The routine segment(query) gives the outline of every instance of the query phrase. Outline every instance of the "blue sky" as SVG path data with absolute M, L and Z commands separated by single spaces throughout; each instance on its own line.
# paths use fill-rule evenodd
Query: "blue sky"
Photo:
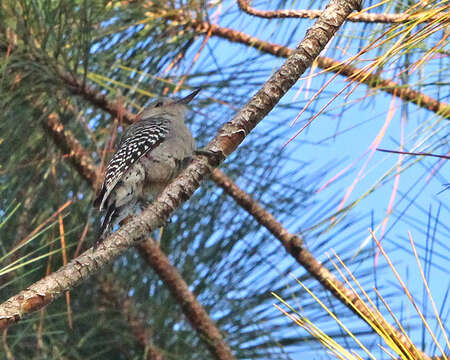
M 273 146 L 289 153 L 292 158 L 292 167 L 288 162 L 283 170 L 287 173 L 296 167 L 295 161 L 303 161 L 309 164 L 306 171 L 312 172 L 327 168 L 333 163 L 334 169 L 318 183 L 319 187 L 349 165 L 354 164 L 338 181 L 313 196 L 313 200 L 326 206 L 330 198 L 340 201 L 369 157 L 368 147 L 386 124 L 385 133 L 379 144 L 380 148 L 397 150 L 403 140 L 405 151 L 444 153 L 449 150 L 447 137 L 449 130 L 448 122 L 433 113 L 402 101 L 380 91 L 368 100 L 362 100 L 369 90 L 363 84 L 347 99 L 341 96 L 301 134 L 283 150 L 283 146 L 317 110 L 304 113 L 298 123 L 291 128 L 289 124 L 295 118 L 311 95 L 323 84 L 324 76 L 311 79 L 309 86 L 303 87 L 305 80 L 300 80 L 282 100 L 280 104 L 298 102 L 298 108 L 289 110 L 278 106 L 263 121 L 255 131 L 262 133 L 277 123 L 283 136 L 279 137 Z M 402 165 L 406 170 L 402 171 L 398 179 L 398 189 L 393 205 L 393 211 L 386 224 L 382 243 L 409 288 L 425 312 L 432 317 L 430 304 L 421 304 L 424 298 L 423 286 L 408 238 L 410 231 L 424 264 L 425 248 L 433 248 L 432 266 L 426 269 L 434 299 L 445 321 L 449 311 L 448 301 L 444 302 L 449 286 L 448 268 L 450 231 L 449 191 L 442 191 L 450 180 L 449 163 L 435 158 L 428 158 L 420 161 L 415 157 L 403 156 Z M 376 190 L 365 197 L 351 210 L 348 216 L 363 217 L 367 230 L 351 236 L 356 255 L 361 246 L 374 247 L 369 237 L 368 227 L 377 229 L 376 233 L 379 237 L 395 184 L 395 173 L 400 155 L 375 152 L 367 163 L 363 174 L 345 204 L 357 200 L 376 185 Z M 217 24 L 240 30 L 263 39 L 293 47 L 301 38 L 312 22 L 308 20 L 267 21 L 231 11 L 220 17 Z M 259 55 L 257 51 L 213 37 L 195 65 L 194 70 L 208 70 L 237 63 L 250 56 L 260 56 L 250 67 L 260 72 L 256 76 L 266 78 L 285 61 L 268 55 Z M 385 261 L 381 256 L 377 269 L 377 285 L 399 290 L 399 286 L 391 272 L 381 269 Z M 315 104 L 318 109 L 346 84 L 344 77 L 337 77 L 327 89 L 327 95 L 321 97 Z M 299 208 L 298 221 L 286 226 L 294 232 L 302 228 L 309 215 Z M 415 315 L 412 307 L 404 296 L 394 302 L 393 306 L 404 307 L 403 315 L 410 316 Z M 330 46 L 342 47 L 348 42 L 347 55 L 353 55 L 356 51 L 355 43 L 348 37 L 337 43 L 335 39 Z M 348 24 L 339 33 L 357 35 L 361 24 Z M 340 241 L 349 241 L 348 234 L 342 232 L 329 246 L 338 250 Z M 425 83 L 427 73 L 418 71 L 412 78 L 411 82 Z M 414 334 L 415 340 L 420 343 L 423 337 L 430 339 L 418 329 Z M 428 66 L 427 72 L 440 67 L 441 61 Z M 448 101 L 448 87 L 446 93 L 441 92 L 441 99 Z M 248 98 L 252 95 L 242 88 L 242 96 Z M 393 174 L 381 181 L 391 170 Z M 391 119 L 386 121 L 391 108 Z M 216 62 L 210 60 L 212 52 Z M 430 132 L 430 128 L 438 130 L 434 133 Z M 222 8 L 229 8 L 226 2 Z M 232 89 L 239 94 L 240 89 Z M 321 261 L 327 257 L 323 253 Z

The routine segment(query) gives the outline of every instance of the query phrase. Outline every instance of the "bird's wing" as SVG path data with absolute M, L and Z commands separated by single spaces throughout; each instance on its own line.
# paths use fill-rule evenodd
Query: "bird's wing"
M 164 141 L 169 131 L 167 122 L 163 119 L 144 119 L 135 124 L 131 125 L 124 134 L 121 141 L 118 149 L 108 164 L 104 181 L 100 193 L 94 202 L 94 206 L 99 208 L 99 210 L 103 210 L 105 202 L 114 188 L 131 166 L 143 156 L 147 153 L 155 148 Z

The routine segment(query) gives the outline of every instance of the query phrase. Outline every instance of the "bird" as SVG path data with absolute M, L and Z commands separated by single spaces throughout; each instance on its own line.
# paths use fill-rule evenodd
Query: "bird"
M 107 211 L 97 236 L 96 246 L 109 236 L 115 227 L 129 215 L 153 202 L 171 180 L 175 178 L 189 163 L 196 148 L 196 144 L 191 132 L 185 123 L 188 103 L 200 92 L 199 88 L 187 96 L 177 100 L 165 98 L 158 99 L 142 112 L 138 121 L 130 125 L 123 133 L 116 151 L 107 166 L 103 183 L 93 205 L 101 211 Z

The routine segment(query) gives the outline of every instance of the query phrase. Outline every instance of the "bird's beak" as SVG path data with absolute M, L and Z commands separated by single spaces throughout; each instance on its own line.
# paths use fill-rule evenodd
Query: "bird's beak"
M 201 88 L 197 89 L 187 96 L 176 101 L 176 103 L 185 104 L 187 104 L 200 92 Z

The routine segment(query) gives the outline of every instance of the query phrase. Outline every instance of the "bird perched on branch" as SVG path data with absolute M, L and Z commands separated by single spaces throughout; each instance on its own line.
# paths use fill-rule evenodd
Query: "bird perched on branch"
M 155 101 L 151 106 L 143 111 L 138 121 L 128 127 L 123 134 L 117 150 L 108 164 L 103 185 L 93 205 L 101 210 L 107 210 L 98 235 L 97 244 L 104 240 L 111 232 L 115 225 L 119 223 L 139 207 L 144 207 L 155 199 L 169 183 L 189 162 L 196 147 L 191 132 L 184 123 L 187 110 L 187 104 L 199 93 L 200 89 L 179 100 L 164 99 Z

